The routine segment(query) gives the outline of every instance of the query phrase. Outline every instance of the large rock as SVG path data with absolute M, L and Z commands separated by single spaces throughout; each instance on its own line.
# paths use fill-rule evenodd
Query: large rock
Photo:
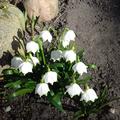
M 14 36 L 17 36 L 18 30 L 19 29 L 23 30 L 25 27 L 24 15 L 22 13 L 19 9 L 14 6 L 10 4 L 7 4 L 7 8 L 5 9 L 0 9 L 0 74 L 2 70 L 2 69 L 8 67 L 8 66 L 10 63 L 11 56 L 14 54 L 14 50 L 16 50 L 16 48 L 18 45 L 16 41 L 14 40 L 13 39 Z
M 43 21 L 44 22 L 49 21 L 56 17 L 58 13 L 58 0 L 25 0 L 24 5 L 29 17 L 32 18 L 32 16 L 39 17 L 39 22 Z

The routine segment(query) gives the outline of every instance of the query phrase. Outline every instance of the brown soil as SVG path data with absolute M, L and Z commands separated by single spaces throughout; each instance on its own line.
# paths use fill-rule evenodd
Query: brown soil
M 116 96 L 120 96 L 120 1 L 118 0 L 61 0 L 60 4 L 60 8 L 59 19 L 56 19 L 52 24 L 57 28 L 65 26 L 69 26 L 70 28 L 74 30 L 77 35 L 77 43 L 79 47 L 77 48 L 84 48 L 85 50 L 85 59 L 90 63 L 95 63 L 98 67 L 98 68 L 93 74 L 94 77 L 93 82 L 97 91 L 98 90 L 100 89 L 100 85 L 97 83 L 100 83 L 111 84 L 111 88 L 109 91 L 110 97 Z M 68 111 L 65 112 L 67 113 L 62 113 L 58 111 L 54 108 L 50 106 L 45 102 L 37 96 L 28 96 L 28 95 L 14 101 L 10 103 L 10 105 L 12 109 L 10 112 L 6 113 L 4 111 L 5 107 L 9 105 L 9 103 L 1 103 L 0 108 L 0 120 L 72 120 L 72 117 L 73 113 Z M 117 111 L 113 114 L 106 110 L 103 112 L 93 117 L 92 115 L 89 119 L 90 120 L 120 120 L 120 101 L 117 101 L 110 105 Z M 65 101 L 71 103 L 70 99 Z

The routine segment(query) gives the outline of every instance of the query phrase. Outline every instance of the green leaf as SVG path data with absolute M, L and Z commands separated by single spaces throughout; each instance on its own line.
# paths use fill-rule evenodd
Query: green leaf
M 97 66 L 94 64 L 88 64 L 87 66 L 92 69 L 97 69 Z
M 20 86 L 22 82 L 19 80 L 18 81 L 12 82 L 9 83 L 4 86 L 4 87 L 16 89 L 20 88 L 22 86 Z
M 62 94 L 60 93 L 58 93 L 52 96 L 51 94 L 48 94 L 48 99 L 51 103 L 53 105 L 59 110 L 63 112 L 64 111 L 62 105 L 61 100 Z
M 77 53 L 78 59 L 82 59 L 83 58 L 84 50 L 85 49 L 82 49 Z
M 53 63 L 55 64 L 51 64 L 50 67 L 57 68 L 63 68 L 64 66 L 64 64 L 60 63 Z
M 30 88 L 34 89 L 36 84 L 36 82 L 34 81 L 29 81 L 25 83 L 24 87 L 26 88 Z
M 77 80 L 77 83 L 80 84 L 84 84 L 89 83 L 87 82 L 93 78 L 90 76 L 85 76 L 83 79 Z
M 11 75 L 19 73 L 18 72 L 18 70 L 11 68 L 7 69 L 6 69 L 1 72 L 5 75 Z
M 34 92 L 33 91 L 33 89 L 29 88 L 28 89 L 26 88 L 24 89 L 22 89 L 18 90 L 11 95 L 9 96 L 13 97 L 22 96 L 28 93 Z

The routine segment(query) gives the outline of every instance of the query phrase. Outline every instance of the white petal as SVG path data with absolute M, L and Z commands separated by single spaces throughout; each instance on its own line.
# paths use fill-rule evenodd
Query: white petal
M 37 84 L 35 92 L 35 94 L 39 94 L 40 97 L 44 95 L 48 96 L 47 95 L 47 94 L 50 90 L 48 86 L 48 84 L 44 83 L 39 83 L 41 84 Z
M 50 71 L 46 73 L 45 74 L 43 77 L 43 81 L 44 79 L 45 83 L 50 83 L 52 86 L 54 82 L 57 82 L 57 73 L 55 72 Z
M 13 57 L 11 61 L 11 66 L 15 68 L 18 68 L 23 62 L 23 60 L 19 57 Z
M 34 57 L 32 56 L 30 57 L 32 61 L 30 62 L 34 62 L 33 63 L 35 66 L 40 63 L 39 62 L 39 61 L 37 57 Z
M 68 93 L 71 97 L 71 98 L 76 95 L 78 95 L 79 97 L 80 93 L 84 92 L 83 91 L 78 84 L 75 83 L 71 84 L 71 85 L 66 87 L 67 89 L 66 93 L 67 91 Z
M 48 30 L 45 30 L 41 32 L 41 36 L 43 40 L 43 42 L 47 41 L 47 39 L 49 43 L 50 42 L 52 41 L 52 36 Z
M 62 51 L 60 50 L 55 50 L 51 52 L 51 59 L 55 60 L 53 61 L 60 60 L 63 56 L 62 55 Z
M 96 98 L 97 100 L 98 98 L 98 97 L 96 93 L 93 89 L 88 89 L 82 94 L 81 99 L 81 101 L 84 100 L 87 102 L 90 101 L 94 102 Z
M 75 61 L 76 59 L 76 53 L 72 50 L 67 50 L 69 51 L 65 51 L 63 54 L 63 57 L 67 60 L 65 61 L 70 61 L 71 63 Z
M 80 63 L 76 63 L 72 68 L 74 72 L 78 72 L 81 76 L 83 73 L 87 73 L 87 69 L 88 65 L 87 67 L 83 62 L 78 62 Z
M 26 48 L 27 52 L 32 52 L 34 55 L 38 50 L 39 52 L 39 46 L 36 42 L 32 41 L 31 41 L 27 43 Z
M 67 31 L 64 37 L 64 40 L 67 41 L 73 40 L 74 41 L 76 36 L 73 30 L 68 30 L 70 31 Z
M 69 45 L 70 41 L 64 40 L 62 42 L 63 47 L 65 48 Z
M 30 72 L 32 72 L 33 66 L 33 64 L 29 62 L 23 62 L 19 67 L 20 73 L 21 71 L 24 75 Z

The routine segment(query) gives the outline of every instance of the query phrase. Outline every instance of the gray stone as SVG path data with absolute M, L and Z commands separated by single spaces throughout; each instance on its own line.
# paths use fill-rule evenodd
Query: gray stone
M 6 10 L 0 9 L 0 74 L 2 70 L 10 65 L 10 62 L 11 58 L 18 46 L 19 45 L 16 40 L 13 39 L 15 35 L 16 37 L 18 33 L 18 32 L 19 29 L 23 30 L 25 27 L 24 15 L 23 14 L 19 9 L 14 6 L 10 4 L 7 4 L 7 8 Z

